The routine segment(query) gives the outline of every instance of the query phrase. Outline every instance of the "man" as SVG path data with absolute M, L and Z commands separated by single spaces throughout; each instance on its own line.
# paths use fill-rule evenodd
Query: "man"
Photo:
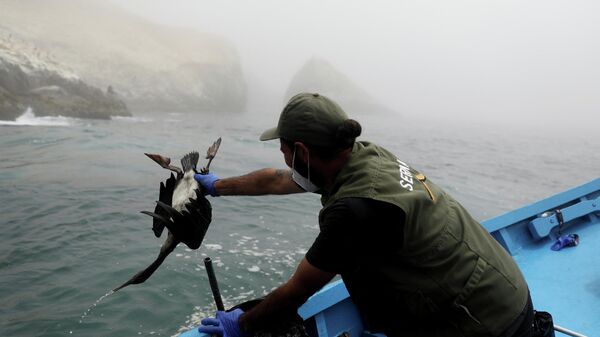
M 341 275 L 354 303 L 358 306 L 368 328 L 374 332 L 382 332 L 389 336 L 530 336 L 533 313 L 527 285 L 514 260 L 461 205 L 423 175 L 383 148 L 367 142 L 354 142 L 362 131 L 358 122 L 348 119 L 344 111 L 333 101 L 322 95 L 302 93 L 293 97 L 281 113 L 277 127 L 262 133 L 261 140 L 280 139 L 280 147 L 289 170 L 262 169 L 240 177 L 220 179 L 213 175 L 196 175 L 199 182 L 213 195 L 247 195 L 286 194 L 307 191 L 321 194 L 322 209 L 319 216 L 320 233 L 291 278 L 250 311 L 217 312 L 217 318 L 204 320 L 200 331 L 221 334 L 228 337 L 243 336 L 295 311 L 303 303 L 337 274 Z

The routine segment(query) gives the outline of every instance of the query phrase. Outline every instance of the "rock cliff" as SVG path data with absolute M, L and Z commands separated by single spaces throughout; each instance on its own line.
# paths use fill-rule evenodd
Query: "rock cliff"
M 14 120 L 24 112 L 27 107 L 31 107 L 37 116 L 56 116 L 60 115 L 69 117 L 107 119 L 111 116 L 131 116 L 125 104 L 114 91 L 106 92 L 85 83 L 74 74 L 37 48 L 17 39 L 11 35 L 0 30 L 0 120 Z
M 237 52 L 230 43 L 221 37 L 188 29 L 160 25 L 131 14 L 111 2 L 98 0 L 77 1 L 73 0 L 3 0 L 0 4 L 0 27 L 10 34 L 33 44 L 70 68 L 85 83 L 100 88 L 112 87 L 134 112 L 152 111 L 188 111 L 235 112 L 244 110 L 246 102 L 246 85 Z

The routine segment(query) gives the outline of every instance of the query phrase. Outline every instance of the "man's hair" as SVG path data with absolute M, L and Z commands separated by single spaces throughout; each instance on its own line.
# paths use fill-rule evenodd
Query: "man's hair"
M 318 157 L 325 160 L 332 159 L 340 152 L 349 148 L 352 148 L 357 137 L 361 135 L 362 129 L 361 125 L 355 120 L 351 119 L 346 119 L 338 128 L 336 133 L 335 142 L 326 146 L 318 146 L 314 145 L 309 142 L 303 142 L 309 149 L 312 152 Z M 295 140 L 280 138 L 288 147 L 293 148 Z

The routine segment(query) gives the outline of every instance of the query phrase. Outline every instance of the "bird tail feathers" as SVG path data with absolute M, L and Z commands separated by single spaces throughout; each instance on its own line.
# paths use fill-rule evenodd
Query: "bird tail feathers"
M 183 172 L 187 172 L 191 170 L 196 170 L 197 165 L 199 158 L 199 153 L 195 151 L 194 151 L 185 155 L 181 160 L 181 161 Z

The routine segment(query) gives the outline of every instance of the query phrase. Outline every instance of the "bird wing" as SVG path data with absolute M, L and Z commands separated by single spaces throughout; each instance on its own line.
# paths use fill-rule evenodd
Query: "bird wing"
M 168 157 L 163 156 L 158 154 L 155 154 L 143 153 L 162 167 L 166 169 L 168 169 L 175 172 L 179 174 L 183 173 L 181 169 L 178 167 L 170 165 L 171 161 L 172 160 Z
M 207 149 L 206 159 L 209 159 L 207 166 L 202 169 L 201 172 L 202 174 L 206 174 L 209 172 L 209 168 L 212 161 L 216 155 L 221 143 L 221 137 L 220 137 Z

